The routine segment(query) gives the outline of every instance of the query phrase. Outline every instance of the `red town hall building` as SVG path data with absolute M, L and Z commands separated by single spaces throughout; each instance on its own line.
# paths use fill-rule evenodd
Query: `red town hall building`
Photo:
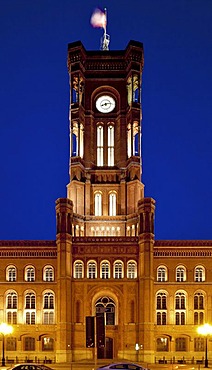
M 125 50 L 86 51 L 81 42 L 77 41 L 68 45 L 68 69 L 70 77 L 70 181 L 67 187 L 67 198 L 56 199 L 56 212 L 57 228 L 55 241 L 0 241 L 0 322 L 5 322 L 13 326 L 13 333 L 5 336 L 6 361 L 17 362 L 28 360 L 63 363 L 77 362 L 83 360 L 93 360 L 96 352 L 98 359 L 125 359 L 147 363 L 163 362 L 182 363 L 201 363 L 205 355 L 205 342 L 203 337 L 197 333 L 198 326 L 212 321 L 212 271 L 211 267 L 212 241 L 167 241 L 154 240 L 154 223 L 155 201 L 151 198 L 145 198 L 142 177 L 141 135 L 142 131 L 142 106 L 141 91 L 144 56 L 142 42 L 130 41 Z M 208 350 L 212 357 L 212 347 L 209 341 Z M 93 325 L 94 320 L 97 324 L 95 336 Z M 92 345 L 96 336 L 96 351 Z

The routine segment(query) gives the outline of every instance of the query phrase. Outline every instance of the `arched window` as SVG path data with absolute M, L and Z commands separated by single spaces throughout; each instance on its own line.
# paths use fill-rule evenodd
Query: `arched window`
M 18 301 L 18 297 L 16 292 L 12 291 L 11 291 L 7 293 L 6 298 L 6 309 L 7 323 L 10 324 L 17 324 L 17 315 Z
M 50 291 L 51 292 L 44 292 L 43 297 L 43 324 L 54 324 L 54 293 Z
M 157 269 L 157 281 L 159 282 L 163 282 L 168 280 L 167 277 L 167 268 L 164 266 L 159 266 Z
M 26 324 L 30 324 L 34 325 L 35 324 L 36 316 L 36 302 L 35 293 L 31 292 L 27 292 L 25 295 L 25 322 Z
M 196 266 L 195 269 L 194 274 L 194 278 L 195 282 L 201 282 L 205 281 L 205 271 L 204 267 L 200 266 Z
M 102 261 L 100 265 L 100 276 L 102 279 L 106 279 L 110 278 L 110 265 L 108 261 Z
M 203 293 L 199 292 L 198 292 L 194 294 L 194 325 L 202 325 L 204 322 L 204 297 Z
M 43 280 L 46 281 L 51 282 L 49 281 L 54 281 L 54 268 L 51 266 L 48 265 L 44 267 L 43 272 Z
M 109 297 L 102 297 L 96 302 L 95 307 L 96 305 L 96 316 L 101 315 L 105 316 L 104 317 L 104 321 L 106 325 L 115 325 L 116 321 L 116 316 L 115 314 L 116 310 L 116 306 L 114 300 Z
M 167 323 L 167 293 L 163 292 L 158 292 L 156 296 L 156 309 L 157 321 L 157 325 L 166 325 Z
M 161 338 L 157 338 L 156 343 L 156 351 L 160 352 L 159 351 L 165 352 L 163 351 L 168 351 L 168 338 L 166 337 L 159 337 Z
M 138 278 L 137 277 L 137 265 L 136 261 L 131 260 L 127 262 L 127 278 L 132 279 Z
M 97 265 L 96 261 L 89 261 L 87 265 L 87 277 L 90 279 L 95 279 L 97 276 Z
M 82 261 L 77 260 L 77 261 L 74 262 L 74 278 L 79 279 L 84 277 L 84 265 Z
M 94 205 L 95 207 L 94 212 L 95 216 L 102 216 L 102 193 L 100 192 L 96 192 L 94 196 Z
M 131 126 L 130 122 L 127 127 L 127 148 L 128 158 L 130 158 L 132 154 L 132 147 L 131 143 L 132 137 Z
M 109 216 L 116 216 L 116 192 L 112 191 L 114 192 L 110 192 L 109 195 Z
M 17 277 L 17 270 L 15 266 L 10 265 L 10 267 L 9 265 L 6 269 L 6 280 L 12 282 L 16 281 Z
M 82 158 L 83 158 L 84 152 L 84 132 L 83 125 L 77 122 L 78 121 L 73 121 L 72 124 L 71 146 L 71 155 L 72 157 L 79 156 Z
M 175 297 L 175 324 L 178 325 L 185 325 L 186 317 L 186 296 L 184 292 L 176 292 Z
M 177 282 L 181 282 L 186 281 L 186 270 L 184 266 L 178 266 L 176 269 L 176 280 Z
M 42 338 L 42 351 L 53 351 L 54 349 L 54 339 L 50 337 L 46 337 L 46 336 Z
M 104 162 L 104 152 L 103 133 L 103 127 L 102 125 L 98 125 L 97 128 L 97 166 L 103 166 Z
M 114 266 L 114 270 L 113 275 L 115 279 L 120 279 L 124 277 L 124 266 L 122 261 L 115 261 Z
M 135 156 L 139 156 L 140 154 L 140 144 L 139 131 L 138 122 L 133 122 L 133 155 Z
M 114 126 L 110 124 L 108 127 L 108 166 L 114 166 Z
M 27 266 L 25 269 L 25 281 L 32 282 L 36 281 L 35 280 L 35 268 L 32 266 Z

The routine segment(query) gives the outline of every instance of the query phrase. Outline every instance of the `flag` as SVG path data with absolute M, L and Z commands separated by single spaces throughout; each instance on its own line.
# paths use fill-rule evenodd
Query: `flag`
M 104 28 L 105 30 L 107 21 L 106 18 L 106 14 L 99 9 L 95 9 L 95 10 L 92 15 L 90 21 L 92 26 L 96 28 Z

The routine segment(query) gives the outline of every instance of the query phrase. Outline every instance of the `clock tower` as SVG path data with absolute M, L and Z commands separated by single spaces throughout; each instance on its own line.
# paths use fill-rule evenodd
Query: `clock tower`
M 57 357 L 61 362 L 94 359 L 93 347 L 95 342 L 92 329 L 88 339 L 87 317 L 96 317 L 96 338 L 97 358 L 121 358 L 136 359 L 135 343 L 140 343 L 142 350 L 138 353 L 141 361 L 152 362 L 154 354 L 153 343 L 153 311 L 148 308 L 153 306 L 153 256 L 154 234 L 154 200 L 144 197 L 144 186 L 142 182 L 141 130 L 142 114 L 141 88 L 143 64 L 143 45 L 136 41 L 130 41 L 125 50 L 115 50 L 87 51 L 79 40 L 68 45 L 68 68 L 70 79 L 70 158 L 69 169 L 70 181 L 67 187 L 67 198 L 58 199 L 56 203 L 57 229 L 58 313 L 59 317 L 58 324 Z M 100 334 L 99 315 L 103 318 Z
M 86 51 L 80 41 L 69 44 L 68 51 L 68 65 L 70 77 L 70 165 L 69 169 L 70 177 L 67 197 L 73 201 L 73 236 L 135 236 L 138 232 L 138 222 L 137 209 L 138 201 L 143 198 L 144 187 L 141 181 L 142 170 L 141 159 L 141 122 L 142 118 L 141 101 L 141 80 L 143 65 L 143 47 L 140 42 L 130 41 L 125 51 Z

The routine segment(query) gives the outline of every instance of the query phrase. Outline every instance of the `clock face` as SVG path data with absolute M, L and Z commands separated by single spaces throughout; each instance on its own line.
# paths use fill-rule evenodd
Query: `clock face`
M 107 95 L 104 95 L 100 97 L 96 100 L 96 107 L 99 112 L 104 113 L 108 113 L 114 110 L 115 106 L 115 101 L 111 96 Z

